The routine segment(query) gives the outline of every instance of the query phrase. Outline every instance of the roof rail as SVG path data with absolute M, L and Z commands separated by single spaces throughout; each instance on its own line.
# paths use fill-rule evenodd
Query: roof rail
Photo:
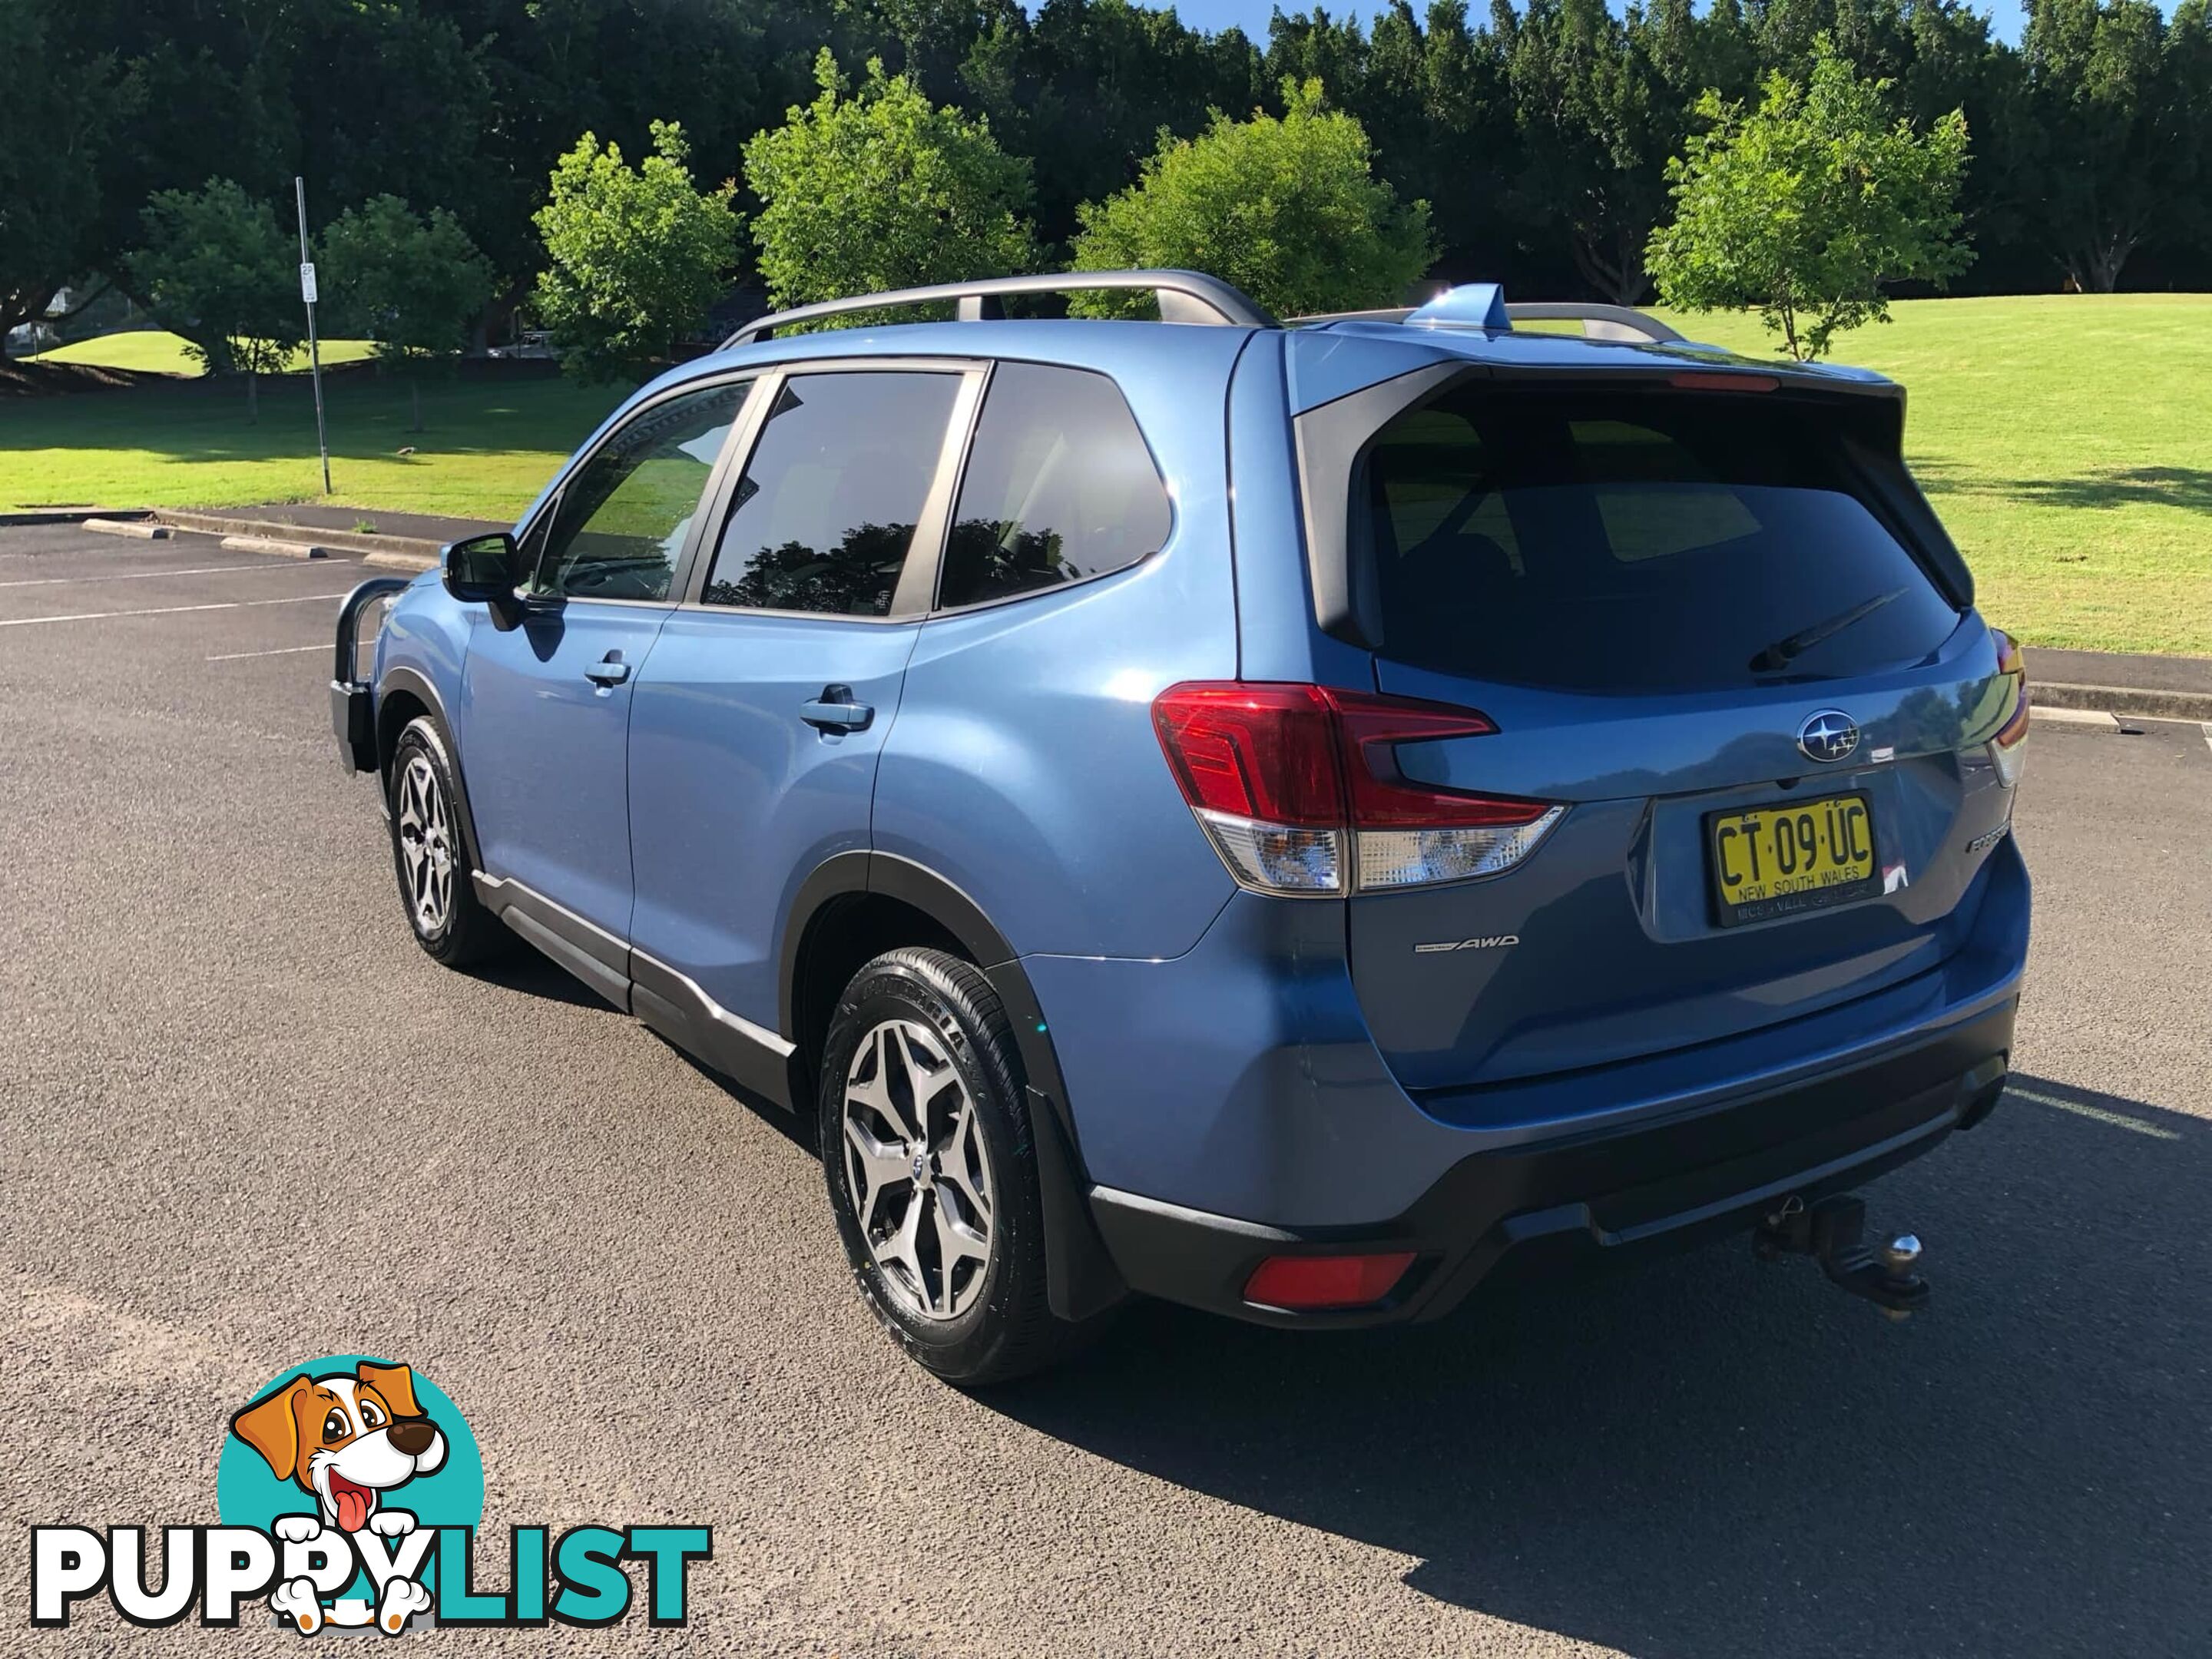
M 1276 318 L 1235 287 L 1204 273 L 1179 270 L 1139 270 L 1055 273 L 994 277 L 891 290 L 805 306 L 764 316 L 745 325 L 721 343 L 724 350 L 801 324 L 859 311 L 956 301 L 959 320 L 975 320 L 1004 314 L 996 302 L 1003 296 L 1105 290 L 1145 290 L 1155 293 L 1164 322 L 1271 328 L 1281 325 Z
M 1509 322 L 1572 320 L 1582 321 L 1583 336 L 1589 339 L 1655 343 L 1679 343 L 1685 337 L 1661 320 L 1630 307 L 1593 302 L 1525 302 L 1508 304 L 1504 307 Z M 1291 326 L 1338 321 L 1406 322 L 1429 307 L 1369 309 L 1295 317 L 1287 320 Z
M 1585 338 L 1664 344 L 1681 343 L 1685 337 L 1662 321 L 1632 307 L 1611 304 L 1574 302 L 1534 302 L 1510 305 L 1505 308 L 1512 320 L 1581 320 Z

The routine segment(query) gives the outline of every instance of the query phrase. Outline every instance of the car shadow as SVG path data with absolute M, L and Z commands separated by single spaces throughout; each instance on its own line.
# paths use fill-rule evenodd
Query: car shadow
M 786 1109 L 726 1074 L 717 1070 L 685 1051 L 657 1030 L 651 1033 L 679 1061 L 736 1101 L 765 1125 L 787 1139 L 808 1158 L 818 1158 L 815 1114 Z
M 2170 506 L 2193 512 L 2212 513 L 2212 469 L 2154 465 L 2103 469 L 2069 477 L 2044 478 L 2008 478 L 1966 472 L 1936 459 L 1914 464 L 1915 475 L 1930 495 L 1956 494 L 2000 496 L 2053 507 L 2102 508 L 2141 504 Z
M 1927 1243 L 1932 1308 L 1904 1325 L 1830 1287 L 1809 1261 L 1760 1265 L 1741 1242 L 1589 1279 L 1479 1292 L 1450 1322 L 1415 1330 L 1322 1337 L 1241 1327 L 1152 1304 L 1129 1310 L 1117 1334 L 1080 1364 L 984 1398 L 1008 1417 L 1128 1467 L 1243 1507 L 1415 1559 L 1405 1583 L 1439 1601 L 1654 1659 L 1732 1654 L 2203 1652 L 2212 1638 L 2212 1239 L 2200 1217 L 2212 1180 L 2212 1124 L 2140 1103 L 2023 1076 L 1989 1122 L 1869 1189 L 1870 1227 L 1911 1225 Z
M 471 968 L 471 975 L 489 984 L 567 1006 L 605 1011 L 611 1005 L 572 975 L 518 939 L 508 951 Z

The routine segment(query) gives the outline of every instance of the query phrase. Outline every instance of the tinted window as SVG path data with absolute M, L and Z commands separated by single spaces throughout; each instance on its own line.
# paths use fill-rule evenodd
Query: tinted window
M 604 443 L 568 480 L 535 570 L 537 591 L 573 597 L 659 600 L 668 596 L 672 571 L 710 472 L 750 382 L 715 386 L 669 399 L 643 410 Z
M 797 375 L 785 382 L 738 483 L 702 599 L 711 605 L 868 616 L 886 616 L 938 465 L 960 377 L 949 374 L 855 372 Z
M 993 374 L 957 504 L 940 588 L 940 605 L 950 607 L 994 599 L 1120 569 L 1141 559 L 1164 544 L 1171 522 L 1169 501 L 1145 441 L 1120 392 L 1106 376 L 1088 372 L 1004 362 Z
M 1388 658 L 1493 679 L 1595 690 L 1684 690 L 1852 674 L 1923 659 L 1948 638 L 1959 616 L 1873 508 L 1829 416 L 1817 406 L 1769 395 L 1462 389 L 1389 423 L 1372 441 L 1352 481 L 1355 542 L 1375 568 Z

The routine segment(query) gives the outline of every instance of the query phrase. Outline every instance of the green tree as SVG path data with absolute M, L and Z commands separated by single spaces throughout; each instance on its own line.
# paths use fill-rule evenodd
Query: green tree
M 619 379 L 671 356 L 678 342 L 701 322 L 721 293 L 736 261 L 741 218 L 732 204 L 734 181 L 702 192 L 686 165 L 689 151 L 680 125 L 656 120 L 652 125 L 653 150 L 635 169 L 626 165 L 618 147 L 586 131 L 552 172 L 550 198 L 532 216 L 551 263 L 538 277 L 535 303 L 565 367 L 586 380 Z
M 1773 71 L 1755 112 L 1708 94 L 1698 107 L 1709 129 L 1688 140 L 1687 155 L 1669 163 L 1676 216 L 1651 236 L 1647 261 L 1666 304 L 1694 310 L 1754 306 L 1794 359 L 1820 357 L 1838 331 L 1888 318 L 1885 286 L 1908 279 L 1941 283 L 1971 260 L 1954 204 L 1968 145 L 1964 116 L 1954 110 L 1923 135 L 1885 112 L 1888 82 L 1860 79 L 1823 34 L 1818 39 L 1808 85 Z
M 279 372 L 303 339 L 303 313 L 298 285 L 295 242 L 279 226 L 269 203 L 250 196 L 234 181 L 216 178 L 198 191 L 170 191 L 157 194 L 143 212 L 146 245 L 125 258 L 130 281 L 156 319 L 186 340 L 188 351 L 210 374 L 246 373 L 249 416 L 258 419 L 258 380 L 260 374 Z
M 1666 209 L 1664 160 L 1681 141 L 1685 97 L 1668 88 L 1653 59 L 1668 14 L 1632 9 L 1625 21 L 1615 17 L 1602 0 L 1531 0 L 1512 35 L 1507 68 L 1521 136 L 1522 167 L 1512 193 L 1517 218 L 1534 227 L 1562 228 L 1577 272 L 1585 283 L 1614 303 L 1637 304 L 1650 287 L 1643 253 L 1651 230 Z M 1674 21 L 1687 21 L 1686 5 Z
M 744 148 L 748 181 L 763 204 L 751 230 L 771 301 L 780 307 L 815 302 L 886 289 L 1013 273 L 1033 268 L 1037 251 L 1026 211 L 1030 201 L 1030 163 L 1002 153 L 986 122 L 931 103 L 904 75 L 885 78 L 880 60 L 870 59 L 862 87 L 848 96 L 833 57 L 824 48 L 815 64 L 819 94 L 810 106 L 791 108 L 784 126 L 757 135 Z
M 1043 0 L 1031 21 L 1015 6 L 975 40 L 960 70 L 963 102 L 987 115 L 1002 147 L 1034 160 L 1038 222 L 1043 237 L 1062 242 L 1076 232 L 1078 207 L 1127 185 L 1164 129 L 1186 137 L 1202 131 L 1214 107 L 1247 109 L 1261 102 L 1274 82 L 1266 76 L 1253 43 L 1237 27 L 1212 34 L 1186 26 L 1170 9 L 1121 0 Z
M 2136 249 L 2161 236 L 2185 238 L 2204 210 L 2202 143 L 2189 142 L 2197 125 L 2174 74 L 2165 22 L 2152 0 L 2031 0 L 2022 41 L 2033 132 L 2041 149 L 2033 174 L 2040 199 L 2036 216 L 2041 244 L 2083 291 L 2111 292 Z
M 1461 270 L 1494 276 L 1511 253 L 1512 232 L 1504 209 L 1520 152 L 1510 93 L 1495 35 L 1468 27 L 1465 0 L 1431 0 L 1423 22 L 1407 0 L 1390 0 L 1364 38 L 1355 17 L 1335 21 L 1324 9 L 1272 19 L 1267 61 L 1270 88 L 1318 78 L 1327 104 L 1352 115 L 1370 138 L 1376 173 L 1403 198 L 1429 201 L 1436 239 Z
M 1392 188 L 1373 178 L 1368 137 L 1350 114 L 1322 108 L 1320 83 L 1313 80 L 1285 85 L 1285 113 L 1280 118 L 1259 112 L 1240 123 L 1217 111 L 1206 133 L 1182 142 L 1165 134 L 1136 185 L 1080 210 L 1073 269 L 1096 270 L 1164 266 L 1194 268 L 1219 276 L 1283 315 L 1392 304 L 1428 268 L 1432 252 L 1426 202 L 1401 203 Z M 1147 303 L 1139 296 L 1101 292 L 1077 296 L 1076 309 L 1092 315 L 1125 315 Z
M 59 292 L 94 261 L 96 232 L 112 135 L 135 107 L 136 85 L 122 77 L 111 54 L 73 62 L 48 25 L 52 0 L 10 0 L 0 4 L 0 356 L 4 356 L 9 331 L 45 316 Z
M 413 431 L 422 430 L 419 378 L 426 367 L 455 357 L 466 343 L 471 325 L 493 295 L 495 281 L 491 267 L 451 212 L 439 207 L 419 217 L 403 198 L 384 194 L 341 215 L 323 234 L 323 262 L 337 313 L 374 341 L 379 362 L 405 374 L 410 391 Z

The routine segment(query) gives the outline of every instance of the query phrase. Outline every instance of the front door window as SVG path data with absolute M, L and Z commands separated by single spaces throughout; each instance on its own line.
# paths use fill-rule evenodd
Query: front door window
M 603 444 L 568 479 L 537 566 L 532 591 L 541 597 L 659 601 L 668 599 L 676 564 L 712 470 L 751 382 L 722 383 L 656 403 L 635 416 Z

